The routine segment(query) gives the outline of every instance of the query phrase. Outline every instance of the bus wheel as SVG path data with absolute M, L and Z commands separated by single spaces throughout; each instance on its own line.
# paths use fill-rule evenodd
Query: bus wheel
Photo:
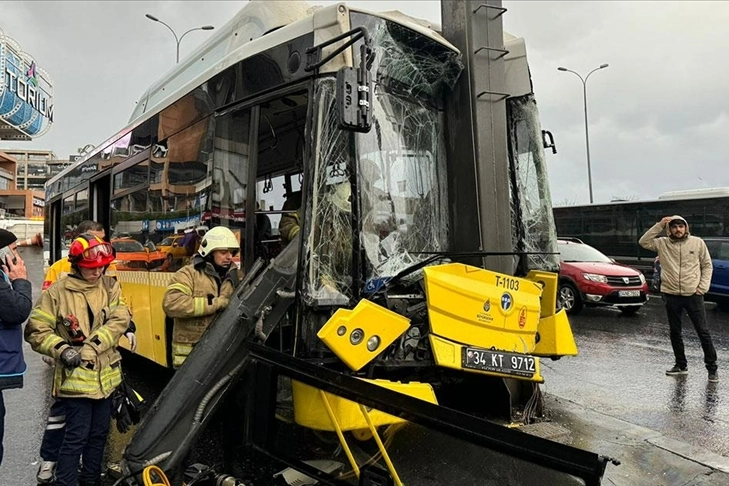
M 560 306 L 569 314 L 577 314 L 583 309 L 583 303 L 581 297 L 573 285 L 569 283 L 561 283 L 559 289 L 559 298 Z

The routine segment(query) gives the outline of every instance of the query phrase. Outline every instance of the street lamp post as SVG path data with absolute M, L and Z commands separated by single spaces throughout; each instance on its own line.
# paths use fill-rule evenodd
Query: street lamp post
M 585 124 L 586 150 L 588 176 L 589 196 L 591 205 L 593 202 L 593 194 L 591 172 L 589 137 L 587 106 L 586 84 L 590 75 L 596 71 L 602 69 L 607 68 L 609 65 L 605 63 L 589 72 L 588 75 L 583 78 L 580 74 L 572 70 L 562 67 L 556 68 L 560 71 L 570 72 L 576 75 L 581 81 L 583 85 L 584 118 Z
M 159 22 L 168 28 L 172 33 L 175 38 L 176 42 L 176 63 L 179 63 L 180 44 L 185 35 L 193 31 L 200 30 L 213 30 L 215 26 L 207 25 L 191 29 L 182 34 L 179 38 L 173 29 L 167 24 L 156 17 L 150 14 L 144 15 L 149 19 L 155 22 Z

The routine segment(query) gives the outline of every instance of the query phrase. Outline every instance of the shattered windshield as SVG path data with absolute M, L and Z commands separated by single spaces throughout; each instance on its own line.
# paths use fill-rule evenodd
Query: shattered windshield
M 542 134 L 537 106 L 533 94 L 521 97 L 509 99 L 508 104 L 512 182 L 511 197 L 512 235 L 518 250 L 532 253 L 527 257 L 524 272 L 533 269 L 559 272 L 559 258 L 557 254 L 556 231 L 553 216 Z
M 443 89 L 452 89 L 462 68 L 456 53 L 419 34 L 391 22 L 361 14 L 352 14 L 353 24 L 366 25 L 371 37 L 376 58 L 371 68 L 373 76 L 373 126 L 369 133 L 356 133 L 339 128 L 335 99 L 336 87 L 334 78 L 322 78 L 316 81 L 316 107 L 313 120 L 314 158 L 311 199 L 306 209 L 312 212 L 303 220 L 312 222 L 305 229 L 305 267 L 304 298 L 320 305 L 347 305 L 355 293 L 356 279 L 361 278 L 366 290 L 372 282 L 395 275 L 402 270 L 431 256 L 418 253 L 448 250 L 448 220 L 446 167 L 444 136 Z M 354 261 L 355 242 L 360 246 L 361 261 Z M 356 166 L 356 177 L 351 173 Z
M 452 89 L 461 70 L 456 53 L 431 40 L 391 22 L 353 14 L 353 23 L 364 22 L 371 36 L 375 54 L 372 70 L 374 82 L 373 104 L 374 122 L 370 133 L 357 134 L 358 179 L 361 229 L 360 239 L 364 254 L 366 270 L 365 278 L 369 281 L 392 276 L 429 256 L 418 253 L 448 250 L 448 221 L 446 167 L 444 140 L 444 115 L 441 105 L 443 89 Z

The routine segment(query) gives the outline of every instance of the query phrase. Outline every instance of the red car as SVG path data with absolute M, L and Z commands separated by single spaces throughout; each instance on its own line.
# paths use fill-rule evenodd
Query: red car
M 614 306 L 627 315 L 635 314 L 648 299 L 649 287 L 643 274 L 635 268 L 617 263 L 596 249 L 575 238 L 558 239 L 558 247 L 560 255 L 559 304 L 570 314 L 577 314 L 585 306 Z

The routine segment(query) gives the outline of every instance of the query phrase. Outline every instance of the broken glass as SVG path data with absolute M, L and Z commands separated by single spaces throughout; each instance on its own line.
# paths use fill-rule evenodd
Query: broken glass
M 364 250 L 367 280 L 371 282 L 390 277 L 429 256 L 420 253 L 448 250 L 448 221 L 446 167 L 444 140 L 444 114 L 442 110 L 442 94 L 453 87 L 462 68 L 456 53 L 418 33 L 391 22 L 363 17 L 370 34 L 375 55 L 373 64 L 374 90 L 372 98 L 374 118 L 373 128 L 369 133 L 357 134 L 358 182 L 361 223 L 361 244 Z
M 525 270 L 537 269 L 559 272 L 559 260 L 556 244 L 556 231 L 553 217 L 547 170 L 543 147 L 543 141 L 537 106 L 533 94 L 521 97 L 509 99 L 509 132 L 512 158 L 510 166 L 512 185 L 511 192 L 512 236 L 519 251 L 539 253 L 527 255 Z

